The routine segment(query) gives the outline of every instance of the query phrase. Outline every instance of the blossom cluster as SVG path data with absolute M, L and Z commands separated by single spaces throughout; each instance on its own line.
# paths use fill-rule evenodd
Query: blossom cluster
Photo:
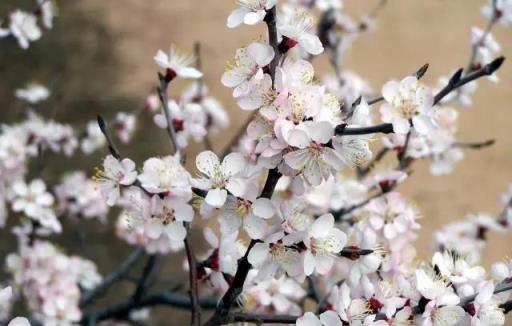
M 511 309 L 512 262 L 496 263 L 487 272 L 480 262 L 489 232 L 507 232 L 512 226 L 512 185 L 503 196 L 503 211 L 496 215 L 480 213 L 444 226 L 434 233 L 432 257 L 422 262 L 414 247 L 421 225 L 421 206 L 415 205 L 396 188 L 409 178 L 413 161 L 428 158 L 432 175 L 450 174 L 466 149 L 485 147 L 493 142 L 466 143 L 457 139 L 459 108 L 469 106 L 479 77 L 487 76 L 494 83 L 503 58 L 495 58 L 501 49 L 489 31 L 498 21 L 507 26 L 512 7 L 507 1 L 491 1 L 482 9 L 490 27 L 471 30 L 470 64 L 432 86 L 422 81 L 428 65 L 403 78 L 386 82 L 377 93 L 354 71 L 342 71 L 340 63 L 356 37 L 371 29 L 382 4 L 357 22 L 344 12 L 342 0 L 240 0 L 226 21 L 228 28 L 265 23 L 269 33 L 268 40 L 258 40 L 238 49 L 219 81 L 231 90 L 236 104 L 250 116 L 236 140 L 217 153 L 210 146 L 210 136 L 229 126 L 229 119 L 221 104 L 209 94 L 196 59 L 172 46 L 169 52 L 159 50 L 153 58 L 160 70 L 158 89 L 147 97 L 143 107 L 131 112 L 120 112 L 108 123 L 102 118 L 87 123 L 80 133 L 70 125 L 44 119 L 30 109 L 23 122 L 1 125 L 0 147 L 0 226 L 5 227 L 7 215 L 19 217 L 13 230 L 18 239 L 18 250 L 7 257 L 6 264 L 12 277 L 10 284 L 25 298 L 32 317 L 44 325 L 93 324 L 104 319 L 133 321 L 144 306 L 175 303 L 192 311 L 194 325 L 199 325 L 200 308 L 213 298 L 215 312 L 206 325 L 220 325 L 233 321 L 284 322 L 301 326 L 376 325 L 504 325 L 506 312 Z M 103 281 L 92 261 L 66 254 L 46 238 L 64 230 L 60 217 L 106 222 L 112 207 L 116 207 L 116 236 L 135 248 L 134 259 L 129 258 Z M 171 153 L 145 158 L 141 164 L 119 152 L 115 142 L 129 143 L 134 137 L 139 114 L 150 113 L 154 123 L 170 136 Z M 150 296 L 158 258 L 183 250 L 187 253 L 183 269 L 189 272 L 190 300 L 175 299 L 176 291 Z M 33 171 L 29 161 L 44 163 L 44 152 L 66 156 L 91 154 L 102 147 L 109 150 L 93 177 L 80 170 L 67 171 L 54 185 L 45 181 L 41 169 Z M 83 309 L 116 280 L 127 277 L 134 260 L 142 251 L 150 258 L 130 300 L 98 311 Z M 17 97 L 33 105 L 49 98 L 49 90 L 38 84 L 16 91 Z M 334 75 L 317 78 L 312 57 L 327 54 L 334 69 Z M 202 226 L 207 250 L 195 253 L 191 247 L 192 227 Z M 178 78 L 194 80 L 177 99 L 168 98 L 168 87 Z M 10 320 L 11 302 L 7 299 L 11 287 L 0 292 L 0 318 Z M 381 170 L 379 163 L 388 152 L 396 155 L 396 167 Z M 204 143 L 204 150 L 192 157 L 186 153 L 190 140 Z M 194 157 L 194 172 L 187 170 L 186 158 Z M 27 319 L 14 319 L 13 325 L 27 325 Z M 26 34 L 34 41 L 34 21 Z M 383 148 L 375 153 L 377 132 Z M 306 303 L 313 299 L 315 309 Z
M 101 277 L 98 273 L 95 266 L 92 262 L 76 256 L 68 256 L 58 250 L 55 246 L 48 242 L 39 240 L 29 244 L 23 244 L 18 253 L 7 256 L 7 267 L 13 276 L 13 282 L 22 292 L 23 296 L 27 298 L 27 304 L 35 317 L 39 319 L 46 325 L 60 325 L 71 324 L 80 320 L 81 314 L 78 306 L 81 289 L 91 289 L 101 281 Z

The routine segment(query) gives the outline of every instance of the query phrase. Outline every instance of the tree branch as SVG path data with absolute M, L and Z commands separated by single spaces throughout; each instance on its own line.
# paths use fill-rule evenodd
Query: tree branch
M 231 313 L 224 317 L 220 321 L 220 325 L 228 324 L 232 323 L 241 322 L 245 322 L 259 324 L 265 323 L 278 324 L 295 324 L 296 320 L 301 316 L 285 315 L 270 315 L 262 314 L 240 313 Z
M 248 274 L 252 267 L 248 260 L 248 256 L 251 250 L 258 241 L 252 239 L 243 257 L 239 259 L 236 273 L 230 286 L 222 298 L 213 316 L 206 322 L 205 326 L 214 326 L 221 325 L 223 320 L 228 314 L 232 305 L 237 299 L 242 292 L 244 284 Z M 271 198 L 278 180 L 281 176 L 281 175 L 276 168 L 269 170 L 269 172 L 261 196 L 263 198 Z
M 127 274 L 129 270 L 134 264 L 144 251 L 143 247 L 138 247 L 132 251 L 132 252 L 115 270 L 106 276 L 100 284 L 93 289 L 89 291 L 84 293 L 81 297 L 79 306 L 82 308 L 88 305 L 107 291 L 109 287 L 122 278 Z
M 180 153 L 176 140 L 176 134 L 170 113 L 168 103 L 168 97 L 167 93 L 170 80 L 160 73 L 158 73 L 159 80 L 160 84 L 157 89 L 160 100 L 162 104 L 162 109 L 167 123 L 166 130 L 168 134 L 170 140 L 171 146 L 171 152 L 172 154 L 176 153 Z M 185 157 L 180 155 L 180 157 L 183 161 Z
M 133 300 L 137 302 L 144 294 L 148 287 L 150 281 L 154 272 L 157 263 L 158 255 L 150 255 L 148 258 L 145 266 L 141 276 L 138 281 L 136 289 L 133 296 Z
M 147 307 L 162 305 L 170 306 L 183 309 L 191 309 L 191 302 L 189 297 L 183 295 L 170 292 L 163 292 L 144 297 L 137 302 L 132 299 L 90 312 L 85 313 L 80 323 L 82 325 L 90 325 L 91 322 L 96 322 L 109 319 L 121 319 L 129 315 L 131 311 Z M 217 305 L 216 299 L 212 298 L 207 298 L 199 301 L 200 306 L 204 309 L 214 309 Z
M 191 302 L 191 325 L 198 326 L 201 324 L 201 308 L 199 303 L 198 294 L 197 272 L 196 259 L 190 240 L 189 236 L 190 236 L 189 228 L 187 228 L 187 236 L 184 241 L 189 269 L 189 287 L 190 285 L 189 294 Z

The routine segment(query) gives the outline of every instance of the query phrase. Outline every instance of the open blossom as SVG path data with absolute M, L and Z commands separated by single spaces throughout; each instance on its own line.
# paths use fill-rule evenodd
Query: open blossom
M 237 97 L 247 92 L 251 86 L 260 82 L 264 75 L 263 68 L 271 62 L 274 56 L 274 52 L 273 48 L 265 44 L 255 42 L 244 48 L 241 48 L 236 51 L 234 62 L 229 66 L 222 76 L 221 82 L 224 86 L 234 88 L 233 95 Z
M 9 29 L 11 34 L 17 39 L 18 43 L 21 48 L 26 49 L 29 47 L 29 43 L 40 39 L 42 34 L 41 30 L 37 24 L 37 18 L 35 15 L 19 10 L 17 10 L 10 14 L 10 22 Z
M 373 154 L 370 149 L 369 142 L 370 138 L 363 136 L 345 136 L 336 136 L 333 142 L 333 146 L 337 153 L 341 158 L 343 162 L 346 166 L 353 167 L 362 166 L 371 160 Z
M 196 166 L 203 177 L 193 180 L 196 187 L 208 191 L 204 201 L 209 205 L 215 207 L 222 207 L 227 200 L 228 191 L 235 196 L 242 196 L 244 192 L 245 188 L 244 180 L 239 177 L 239 173 L 244 169 L 246 162 L 242 154 L 238 153 L 231 153 L 226 156 L 221 164 L 216 154 L 210 151 L 202 151 L 196 158 Z
M 151 193 L 159 193 L 170 196 L 182 197 L 187 200 L 191 198 L 190 178 L 189 174 L 180 163 L 180 158 L 178 154 L 159 158 L 151 158 L 145 161 L 143 167 L 143 171 L 139 174 L 138 179 L 144 189 Z
M 249 253 L 248 258 L 249 262 L 258 270 L 257 280 L 265 280 L 274 277 L 278 278 L 285 273 L 285 274 L 298 280 L 304 280 L 303 265 L 303 260 L 299 252 L 286 246 L 285 240 L 283 232 L 277 232 L 267 237 L 261 242 L 256 243 Z
M 219 216 L 219 221 L 222 234 L 229 234 L 238 231 L 241 225 L 252 239 L 260 239 L 268 234 L 270 227 L 268 221 L 275 215 L 276 211 L 274 206 L 270 200 L 266 198 L 237 198 L 229 196 Z
M 279 33 L 282 37 L 281 45 L 280 46 L 287 50 L 297 46 L 305 52 L 313 55 L 317 55 L 323 52 L 324 50 L 323 46 L 318 37 L 311 31 L 314 25 L 313 17 L 307 12 L 301 9 L 291 8 L 291 9 L 278 16 L 277 28 Z
M 285 162 L 292 168 L 301 172 L 306 181 L 312 185 L 319 185 L 322 179 L 326 179 L 333 173 L 330 171 L 339 171 L 343 165 L 343 161 L 335 150 L 327 146 L 334 135 L 334 130 L 332 126 L 329 122 L 318 122 L 306 121 L 295 128 L 290 121 L 283 121 L 281 127 L 283 137 L 288 144 L 298 149 L 293 150 L 284 155 Z
M 22 212 L 35 221 L 39 222 L 41 226 L 54 232 L 61 232 L 62 228 L 53 210 L 52 206 L 54 202 L 54 198 L 50 193 L 46 191 L 46 184 L 40 179 L 35 179 L 28 184 L 21 180 L 16 181 L 12 186 L 13 194 L 12 209 L 17 212 Z
M 272 81 L 270 75 L 264 73 L 262 80 L 258 83 L 254 85 L 250 89 L 247 93 L 240 94 L 240 97 L 237 98 L 237 102 L 240 107 L 244 110 L 252 111 L 253 110 L 259 109 L 263 111 L 270 107 L 272 107 L 277 95 L 276 91 L 272 87 Z
M 327 301 L 333 306 L 339 317 L 338 318 L 349 324 L 356 324 L 356 322 L 364 319 L 369 312 L 369 306 L 366 300 L 359 298 L 352 293 L 351 289 L 345 281 L 340 287 L 334 286 L 332 289 Z M 325 326 L 340 325 L 340 323 L 330 323 Z
M 186 204 L 187 199 L 174 197 L 166 197 L 155 203 L 146 195 L 142 189 L 133 187 L 127 189 L 122 198 L 122 204 L 125 209 L 121 213 L 118 218 L 116 228 L 118 236 L 132 245 L 141 246 L 149 253 L 160 253 L 165 254 L 183 249 L 184 243 L 182 238 L 185 230 L 181 228 L 183 223 L 175 220 L 176 213 L 167 208 L 164 212 L 164 205 L 170 206 L 171 203 L 164 204 L 166 199 L 172 198 L 172 203 L 181 203 Z M 180 209 L 180 217 L 186 217 L 188 208 Z M 170 223 L 166 225 L 162 224 L 166 221 Z
M 454 292 L 454 291 L 447 281 L 436 275 L 434 270 L 426 269 L 418 269 L 416 272 L 417 290 L 422 294 L 422 296 L 429 300 L 425 308 L 425 311 L 422 316 L 424 318 L 423 325 L 441 326 L 456 325 L 464 317 L 465 313 L 462 307 L 458 306 L 460 299 Z
M 50 96 L 50 92 L 45 86 L 38 84 L 29 84 L 26 88 L 22 89 L 16 89 L 16 97 L 20 99 L 24 100 L 31 104 L 35 104 L 41 101 L 45 100 Z
M 394 132 L 401 134 L 409 133 L 411 120 L 415 130 L 422 134 L 427 134 L 435 127 L 432 116 L 433 112 L 433 98 L 432 90 L 420 84 L 415 76 L 409 76 L 400 81 L 391 81 L 385 84 L 382 89 L 383 96 L 387 103 L 381 106 L 380 113 L 384 122 L 392 123 Z
M 311 275 L 314 270 L 323 275 L 327 274 L 330 270 L 333 264 L 335 257 L 343 248 L 347 242 L 347 238 L 344 232 L 334 227 L 334 218 L 332 214 L 326 214 L 319 217 L 310 227 L 304 239 L 304 243 L 307 248 L 304 259 L 304 270 L 306 275 Z
M 479 266 L 473 266 L 463 257 L 455 256 L 449 252 L 445 251 L 444 253 L 436 252 L 432 259 L 432 264 L 438 268 L 441 275 L 449 280 L 456 285 L 469 282 L 475 282 L 481 280 L 485 275 L 485 271 L 483 267 Z
M 162 68 L 166 69 L 166 73 L 169 78 L 172 79 L 176 76 L 183 78 L 198 78 L 202 77 L 202 73 L 194 68 L 189 66 L 194 63 L 195 59 L 193 56 L 181 52 L 172 44 L 170 49 L 169 54 L 167 54 L 161 50 L 159 50 L 154 57 L 155 62 Z
M 500 301 L 494 295 L 495 286 L 492 282 L 488 281 L 480 284 L 477 288 L 477 294 L 474 301 L 468 305 L 468 312 L 471 317 L 471 326 L 487 325 L 492 326 L 504 325 L 505 321 L 505 316 L 502 309 L 499 307 Z
M 103 162 L 103 170 L 98 170 L 95 180 L 99 185 L 101 193 L 106 199 L 108 205 L 112 206 L 116 203 L 120 196 L 120 186 L 128 186 L 134 183 L 137 177 L 137 173 L 135 170 L 135 164 L 132 160 L 127 158 L 120 160 L 117 159 L 111 155 L 108 155 Z
M 265 18 L 266 12 L 268 10 L 275 6 L 278 0 L 239 0 L 238 5 L 239 7 L 232 11 L 227 20 L 227 27 L 232 28 L 236 27 L 244 23 L 248 25 L 254 25 L 260 22 Z
M 181 241 L 185 239 L 186 235 L 186 230 L 182 222 L 191 222 L 193 218 L 194 214 L 192 207 L 180 198 L 173 198 L 169 197 L 161 199 L 158 195 L 154 195 L 151 199 L 151 206 L 150 215 L 146 219 L 146 228 L 148 236 L 153 239 L 158 239 L 163 233 L 173 241 Z
M 283 277 L 277 279 L 273 278 L 259 282 L 255 280 L 254 284 L 252 284 L 251 274 L 248 281 L 249 286 L 244 286 L 244 296 L 249 304 L 246 308 L 256 312 L 262 311 L 262 313 L 271 309 L 277 313 L 284 314 L 301 314 L 301 309 L 297 303 L 307 295 L 306 291 L 303 288 L 298 282 L 291 278 Z

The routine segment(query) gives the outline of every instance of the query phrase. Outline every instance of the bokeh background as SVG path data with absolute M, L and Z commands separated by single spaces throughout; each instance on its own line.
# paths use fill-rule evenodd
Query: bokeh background
M 23 51 L 13 42 L 0 42 L 0 121 L 10 123 L 22 116 L 25 107 L 14 99 L 14 89 L 22 87 L 29 81 L 41 82 L 51 89 L 52 97 L 39 107 L 42 114 L 80 127 L 99 113 L 110 119 L 118 111 L 130 111 L 142 106 L 146 95 L 156 86 L 156 66 L 151 58 L 159 48 L 166 50 L 171 42 L 191 52 L 194 42 L 201 42 L 203 67 L 206 82 L 212 93 L 224 103 L 232 119 L 232 127 L 212 139 L 214 148 L 221 149 L 245 119 L 247 114 L 239 110 L 231 97 L 231 90 L 223 87 L 219 81 L 227 60 L 231 59 L 236 48 L 266 36 L 264 26 L 227 29 L 224 21 L 235 5 L 235 0 L 90 0 L 74 1 L 59 1 L 60 15 L 55 22 L 54 30 L 44 33 L 42 40 L 32 44 L 28 51 Z M 470 212 L 498 213 L 501 209 L 499 195 L 512 180 L 512 62 L 508 61 L 499 72 L 500 83 L 496 85 L 486 80 L 481 81 L 472 108 L 460 112 L 460 140 L 475 141 L 493 138 L 497 141 L 493 147 L 478 151 L 467 151 L 463 164 L 458 165 L 454 174 L 443 178 L 430 176 L 427 164 L 415 164 L 413 176 L 400 187 L 418 206 L 423 216 L 421 233 L 416 245 L 421 257 L 428 257 L 432 231 L 449 221 L 460 219 Z M 469 57 L 469 32 L 472 25 L 484 27 L 486 22 L 479 12 L 484 0 L 390 0 L 377 19 L 377 29 L 358 39 L 343 66 L 360 74 L 378 91 L 383 83 L 392 78 L 400 78 L 426 63 L 431 65 L 424 81 L 434 84 L 439 77 L 467 64 Z M 100 226 L 96 223 L 65 221 L 66 235 L 58 239 L 69 251 L 98 261 L 100 272 L 109 273 L 130 249 L 113 236 L 112 223 Z M 168 144 L 165 133 L 154 127 L 149 118 L 143 118 L 135 139 L 129 146 L 122 147 L 122 151 L 140 163 L 148 156 L 167 153 Z M 41 177 L 53 181 L 64 170 L 81 169 L 92 172 L 106 151 L 101 151 L 97 155 L 67 159 L 48 157 Z M 484 265 L 511 255 L 511 236 L 490 233 L 490 243 L 485 252 Z M 161 276 L 174 284 L 186 281 L 186 275 L 177 271 L 182 264 L 182 256 L 173 256 L 165 259 Z M 512 30 L 497 25 L 493 33 L 500 44 L 505 57 L 512 54 Z M 378 0 L 345 0 L 346 12 L 356 17 L 372 8 Z M 0 1 L 0 16 L 4 16 L 15 7 L 33 8 L 33 2 L 26 0 Z M 126 281 L 118 286 L 103 302 L 115 300 L 130 288 Z M 2 235 L 0 258 L 12 249 L 14 239 Z M 325 57 L 314 61 L 318 76 L 330 71 Z M 178 311 L 174 313 L 176 325 L 189 317 Z M 168 315 L 161 312 L 158 325 L 168 325 Z M 185 83 L 180 83 L 171 90 L 171 96 L 177 96 Z M 190 158 L 203 147 L 194 144 L 189 151 Z M 197 247 L 202 247 L 198 237 Z M 167 283 L 156 286 L 172 286 Z

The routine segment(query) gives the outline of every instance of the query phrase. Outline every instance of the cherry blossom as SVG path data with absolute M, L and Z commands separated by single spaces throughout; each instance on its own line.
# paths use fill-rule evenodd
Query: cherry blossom
M 293 8 L 291 9 L 282 16 L 278 16 L 278 23 L 277 25 L 278 31 L 283 38 L 281 44 L 287 50 L 292 48 L 298 45 L 301 50 L 313 55 L 318 55 L 324 51 L 322 44 L 316 35 L 311 32 L 311 30 L 314 24 L 313 19 L 308 12 Z
M 463 309 L 457 305 L 460 301 L 460 299 L 449 286 L 448 282 L 437 276 L 433 270 L 423 269 L 416 270 L 416 276 L 418 291 L 429 301 L 426 306 L 423 316 L 425 325 L 455 325 L 464 317 L 465 313 Z
M 310 226 L 304 239 L 304 243 L 308 249 L 305 253 L 304 262 L 304 271 L 306 275 L 311 275 L 315 269 L 320 274 L 325 274 L 329 272 L 331 268 L 335 258 L 334 256 L 342 250 L 346 243 L 347 239 L 346 235 L 340 230 L 334 227 L 334 218 L 332 214 L 325 214 L 320 217 Z
M 235 198 L 230 195 L 227 199 L 223 209 L 219 215 L 219 221 L 222 233 L 227 234 L 235 232 L 243 225 L 244 229 L 252 239 L 260 239 L 267 235 L 270 229 L 269 222 L 271 218 L 275 215 L 275 209 L 271 201 L 265 198 L 252 198 L 248 199 L 242 198 Z
M 19 180 L 13 184 L 12 188 L 13 192 L 12 209 L 17 212 L 22 212 L 35 221 L 39 222 L 44 227 L 57 233 L 61 232 L 61 226 L 53 210 L 54 197 L 50 193 L 46 191 L 46 184 L 40 179 L 34 179 L 28 184 L 21 180 Z
M 185 199 L 189 199 L 191 195 L 190 182 L 190 175 L 183 167 L 180 162 L 180 158 L 178 154 L 159 158 L 154 157 L 147 160 L 144 163 L 142 172 L 137 177 L 144 189 L 151 193 L 161 193 L 165 195 L 181 197 Z
M 135 170 L 135 163 L 131 160 L 127 158 L 122 160 L 117 159 L 111 155 L 108 155 L 103 162 L 103 170 L 98 170 L 95 180 L 99 185 L 101 193 L 106 199 L 106 203 L 112 207 L 120 197 L 120 186 L 129 186 L 137 179 L 137 173 Z
M 192 207 L 178 198 L 166 198 L 162 199 L 156 195 L 151 198 L 151 215 L 146 218 L 147 222 L 147 235 L 153 239 L 158 239 L 163 233 L 173 241 L 182 241 L 186 235 L 186 230 L 182 222 L 191 222 L 193 218 L 194 214 Z
M 233 95 L 237 97 L 245 93 L 250 89 L 252 85 L 256 84 L 262 80 L 264 74 L 263 69 L 270 63 L 274 56 L 274 50 L 267 45 L 255 42 L 248 46 L 237 50 L 234 61 L 227 69 L 223 75 L 221 81 L 224 86 L 234 88 Z
M 250 263 L 258 269 L 257 280 L 264 280 L 270 277 L 279 277 L 285 273 L 287 275 L 294 278 L 303 280 L 305 276 L 303 272 L 303 264 L 301 256 L 296 250 L 287 247 L 284 242 L 284 233 L 279 232 L 268 236 L 261 242 L 256 243 L 250 252 L 248 258 Z
M 432 119 L 433 107 L 432 109 L 433 99 L 432 91 L 419 83 L 417 77 L 405 77 L 401 82 L 391 81 L 385 84 L 382 89 L 383 96 L 387 103 L 382 106 L 380 110 L 383 121 L 392 123 L 395 132 L 401 134 L 406 134 L 410 129 L 410 120 L 416 131 L 424 134 L 428 133 L 435 127 Z
M 200 78 L 203 74 L 193 67 L 189 67 L 196 59 L 192 56 L 188 55 L 181 52 L 172 44 L 170 48 L 169 55 L 159 49 L 154 58 L 155 62 L 162 68 L 166 69 L 166 73 L 171 80 L 176 76 L 183 78 Z
M 251 111 L 246 122 L 231 117 L 242 128 L 229 133 L 237 136 L 214 143 L 231 121 L 224 106 L 209 90 L 209 80 L 199 71 L 212 60 L 210 55 L 202 55 L 197 43 L 194 57 L 181 52 L 172 44 L 169 54 L 159 49 L 153 59 L 161 70 L 154 86 L 131 111 L 114 111 L 108 120 L 62 123 L 31 107 L 47 99 L 53 90 L 31 83 L 15 92 L 26 113 L 0 125 L 0 228 L 13 235 L 5 262 L 7 274 L 0 284 L 0 320 L 3 325 L 29 325 L 29 320 L 11 315 L 22 306 L 33 324 L 48 326 L 101 323 L 107 325 L 124 326 L 150 318 L 150 306 L 178 307 L 191 311 L 191 325 L 262 322 L 308 326 L 473 325 L 503 325 L 512 304 L 512 262 L 494 263 L 487 272 L 482 261 L 490 237 L 510 231 L 512 224 L 512 188 L 503 193 L 501 205 L 496 211 L 469 213 L 461 220 L 443 224 L 433 234 L 432 251 L 417 252 L 415 242 L 420 233 L 423 201 L 413 205 L 398 187 L 413 172 L 427 167 L 432 175 L 452 174 L 467 150 L 482 149 L 494 141 L 472 141 L 459 137 L 462 107 L 469 107 L 481 76 L 496 82 L 495 70 L 503 63 L 494 27 L 512 22 L 509 0 L 488 1 L 482 10 L 488 21 L 484 28 L 472 27 L 468 46 L 469 64 L 430 87 L 427 65 L 399 81 L 387 81 L 377 95 L 364 78 L 352 70 L 345 60 L 358 37 L 375 28 L 375 20 L 387 1 L 380 1 L 357 19 L 344 9 L 342 0 L 240 0 L 227 20 L 228 27 L 260 24 L 268 37 L 261 37 L 236 50 L 234 60 L 223 73 L 220 82 L 233 90 L 233 99 L 242 110 Z M 53 27 L 57 8 L 52 1 L 36 0 L 33 9 L 14 9 L 0 31 L 0 37 L 14 39 L 25 49 Z M 161 153 L 141 156 L 142 170 L 125 153 L 141 146 L 117 147 L 133 141 L 139 119 L 150 118 L 173 145 Z M 94 226 L 114 234 L 133 251 L 115 266 L 99 266 L 106 276 L 98 274 Z M 188 282 L 161 279 L 160 261 L 166 256 L 188 275 Z M 98 301 L 125 279 L 135 283 L 127 298 Z M 92 179 L 87 164 L 99 150 L 110 152 Z M 56 238 L 53 233 L 73 234 L 88 260 L 76 255 L 66 236 Z M 73 157 L 74 169 L 66 169 L 62 157 Z M 187 85 L 176 85 L 176 77 L 193 80 Z M 328 61 L 333 71 L 314 70 Z M 196 153 L 191 139 L 206 150 Z M 110 213 L 116 214 L 113 223 L 106 223 Z M 326 58 L 311 59 L 325 52 Z M 189 171 L 198 169 L 194 179 Z M 67 220 L 61 225 L 57 216 Z
M 332 172 L 330 171 L 339 171 L 343 165 L 343 161 L 335 150 L 325 145 L 330 142 L 334 134 L 332 127 L 329 122 L 315 122 L 307 121 L 296 127 L 289 123 L 284 122 L 281 126 L 283 137 L 288 144 L 298 149 L 291 151 L 283 156 L 286 163 L 295 170 L 301 171 L 306 181 L 312 185 L 319 185 L 322 179 L 327 179 Z
M 236 27 L 244 23 L 248 25 L 254 25 L 260 22 L 265 18 L 266 12 L 268 10 L 275 6 L 278 0 L 241 0 L 237 2 L 239 7 L 232 11 L 227 20 L 227 27 L 232 28 Z
M 225 157 L 221 164 L 216 154 L 208 150 L 199 154 L 196 158 L 196 166 L 201 174 L 201 178 L 192 180 L 196 187 L 204 190 L 208 190 L 205 200 L 206 203 L 214 207 L 222 207 L 227 200 L 228 191 L 235 196 L 239 196 L 243 195 L 245 186 L 243 179 L 238 176 L 243 169 L 246 163 L 244 157 L 239 153 L 231 153 Z

